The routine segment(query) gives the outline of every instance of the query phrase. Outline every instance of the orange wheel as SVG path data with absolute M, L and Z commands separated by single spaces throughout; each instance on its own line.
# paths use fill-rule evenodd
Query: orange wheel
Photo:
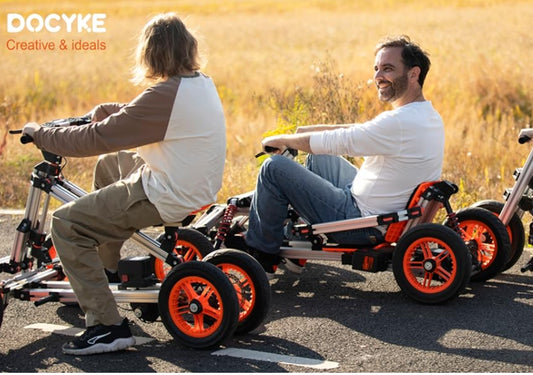
M 255 305 L 257 293 L 254 284 L 251 280 L 251 276 L 245 271 L 237 265 L 228 263 L 221 263 L 217 265 L 226 275 L 232 283 L 238 296 L 240 309 L 239 314 L 239 321 L 247 319 L 253 311 Z
M 174 254 L 182 257 L 186 262 L 194 260 L 201 260 L 208 254 L 214 250 L 213 246 L 206 236 L 196 230 L 188 228 L 178 228 L 178 238 L 174 247 Z M 154 273 L 159 280 L 162 281 L 168 273 L 172 267 L 159 258 L 152 257 L 154 262 Z M 158 243 L 162 241 L 164 235 L 162 235 L 157 238 Z
M 511 219 L 506 227 L 511 243 L 511 249 L 508 261 L 506 263 L 503 267 L 500 272 L 503 272 L 509 269 L 517 263 L 523 253 L 525 242 L 525 233 L 523 223 L 516 212 L 512 215 Z M 483 201 L 477 202 L 471 207 L 480 207 L 488 210 L 497 216 L 500 214 L 505 204 L 494 200 L 485 200 Z
M 256 259 L 243 251 L 231 249 L 216 250 L 205 257 L 204 261 L 214 264 L 222 270 L 232 283 L 237 295 L 239 302 L 239 322 L 236 331 L 237 334 L 242 334 L 250 332 L 259 326 L 263 321 L 267 315 L 270 307 L 271 295 L 270 285 L 267 277 L 263 269 Z
M 454 231 L 447 227 L 436 224 L 422 224 L 411 229 L 400 238 L 393 254 L 393 270 L 396 280 L 402 291 L 415 300 L 422 303 L 432 304 L 441 303 L 457 296 L 464 288 L 470 277 L 471 263 L 466 245 Z
M 199 349 L 211 347 L 219 344 L 227 337 L 233 334 L 238 322 L 238 313 L 239 309 L 238 300 L 233 286 L 223 272 L 215 266 L 209 263 L 193 261 L 180 264 L 171 270 L 163 282 L 159 293 L 158 304 L 162 321 L 169 332 L 178 342 L 186 346 Z
M 477 264 L 477 269 L 473 269 L 471 281 L 485 281 L 495 276 L 503 269 L 510 257 L 511 247 L 509 236 L 505 227 L 498 217 L 491 212 L 482 208 L 478 208 L 470 207 L 457 212 L 457 219 L 459 222 L 460 234 Z M 448 224 L 449 220 L 445 223 Z

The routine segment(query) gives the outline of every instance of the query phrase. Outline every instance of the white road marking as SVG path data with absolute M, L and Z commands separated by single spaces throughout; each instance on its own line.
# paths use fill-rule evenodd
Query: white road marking
M 0 214 L 5 215 L 23 215 L 25 211 L 24 209 L 0 209 Z
M 231 348 L 227 348 L 212 353 L 212 355 L 225 356 L 271 362 L 280 363 L 317 369 L 331 369 L 336 368 L 340 365 L 336 362 L 300 357 L 257 351 L 244 349 Z
M 84 331 L 84 329 L 68 326 L 51 324 L 41 323 L 36 323 L 23 327 L 29 329 L 36 329 L 41 330 L 44 332 L 49 332 L 69 336 L 80 336 Z M 154 341 L 154 339 L 150 337 L 144 337 L 134 336 L 136 340 L 136 345 L 142 345 L 152 341 Z
M 212 355 L 223 356 L 228 356 L 238 358 L 248 359 L 293 365 L 303 367 L 318 369 L 332 369 L 336 368 L 340 365 L 336 362 L 307 358 L 258 351 L 233 348 L 228 348 L 213 352 Z M 42 323 L 36 323 L 23 327 L 26 329 L 35 329 L 47 332 L 70 336 L 74 337 L 79 336 L 83 333 L 84 329 L 70 326 Z M 142 345 L 156 340 L 150 337 L 143 337 L 135 336 L 136 341 L 136 345 Z

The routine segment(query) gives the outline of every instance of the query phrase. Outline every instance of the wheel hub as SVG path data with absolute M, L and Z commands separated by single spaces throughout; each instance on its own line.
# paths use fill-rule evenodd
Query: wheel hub
M 436 268 L 436 262 L 432 259 L 428 259 L 423 262 L 423 267 L 426 272 L 433 272 Z
M 467 248 L 471 251 L 469 252 L 476 253 L 478 251 L 479 247 L 478 242 L 474 240 L 470 240 L 466 242 Z
M 197 314 L 201 313 L 202 309 L 202 306 L 200 302 L 196 300 L 193 300 L 189 305 L 189 311 L 193 314 Z

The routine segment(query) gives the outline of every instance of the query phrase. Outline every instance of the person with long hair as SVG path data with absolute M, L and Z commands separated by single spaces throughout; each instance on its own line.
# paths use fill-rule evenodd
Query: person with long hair
M 176 14 L 162 14 L 151 19 L 143 29 L 138 43 L 134 81 L 138 83 L 147 82 L 152 84 L 127 104 L 108 103 L 97 106 L 91 113 L 93 122 L 86 125 L 57 128 L 44 128 L 35 123 L 27 123 L 22 132 L 31 136 L 38 148 L 64 156 L 84 157 L 100 155 L 94 171 L 94 191 L 59 208 L 53 213 L 51 235 L 65 272 L 85 314 L 86 330 L 84 334 L 63 346 L 64 354 L 83 355 L 121 350 L 135 344 L 127 319 L 121 317 L 107 280 L 116 279 L 121 246 L 136 230 L 159 224 L 180 222 L 193 211 L 215 201 L 221 186 L 226 153 L 225 119 L 220 99 L 212 79 L 199 71 L 198 42 Z

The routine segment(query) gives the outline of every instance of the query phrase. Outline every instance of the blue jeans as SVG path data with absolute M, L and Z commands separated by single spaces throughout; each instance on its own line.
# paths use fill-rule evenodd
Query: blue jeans
M 246 241 L 249 246 L 264 252 L 274 254 L 278 253 L 284 237 L 283 228 L 287 218 L 289 204 L 302 217 L 311 224 L 321 223 L 361 217 L 361 213 L 356 204 L 350 192 L 351 184 L 357 172 L 357 168 L 343 158 L 335 156 L 323 155 L 309 155 L 304 166 L 292 160 L 280 155 L 274 155 L 265 161 L 261 168 L 258 178 L 250 209 L 249 226 L 246 236 Z M 359 229 L 332 233 L 328 238 L 339 243 L 361 246 L 383 241 L 382 232 L 375 228 Z

